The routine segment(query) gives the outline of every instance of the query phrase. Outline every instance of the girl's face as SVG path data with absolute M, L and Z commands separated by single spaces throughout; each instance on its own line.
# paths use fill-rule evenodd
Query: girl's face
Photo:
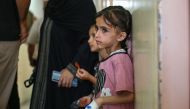
M 96 30 L 95 26 L 92 26 L 89 31 L 89 36 L 90 36 L 88 40 L 89 45 L 91 50 L 91 52 L 98 52 L 99 50 L 99 48 L 96 42 L 95 38 Z
M 112 24 L 108 25 L 109 24 L 108 20 L 107 22 L 105 22 L 103 16 L 99 16 L 101 17 L 96 18 L 96 29 L 97 29 L 95 38 L 98 46 L 100 49 L 105 48 L 107 52 L 108 51 L 110 52 L 114 51 L 118 49 L 120 49 L 119 39 L 120 37 L 120 32 L 115 29 L 117 28 L 115 28 L 111 25 Z M 108 24 L 107 23 L 108 22 Z

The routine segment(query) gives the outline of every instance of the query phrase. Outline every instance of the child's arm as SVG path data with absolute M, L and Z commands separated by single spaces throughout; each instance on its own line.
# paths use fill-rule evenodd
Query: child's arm
M 94 100 L 98 107 L 99 107 L 106 104 L 123 104 L 130 103 L 134 101 L 134 93 L 130 92 L 125 92 L 127 91 L 123 92 L 119 92 L 118 95 L 114 96 L 104 96 L 97 98 Z
M 82 80 L 88 80 L 92 82 L 94 84 L 96 84 L 96 79 L 97 81 L 96 77 L 95 77 L 89 73 L 89 72 L 84 69 L 80 68 L 82 69 L 78 69 L 76 76 Z

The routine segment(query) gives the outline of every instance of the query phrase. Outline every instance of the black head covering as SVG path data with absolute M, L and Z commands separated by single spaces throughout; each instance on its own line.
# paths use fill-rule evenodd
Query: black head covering
M 95 15 L 96 15 L 96 10 L 94 4 L 92 0 L 50 0 L 47 6 L 46 11 L 46 15 L 51 18 L 54 22 L 66 28 L 67 28 L 83 32 L 87 32 L 91 24 L 93 23 Z

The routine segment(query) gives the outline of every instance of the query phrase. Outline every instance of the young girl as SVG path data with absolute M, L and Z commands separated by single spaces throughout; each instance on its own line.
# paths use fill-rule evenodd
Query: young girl
M 100 49 L 97 44 L 95 39 L 96 29 L 95 25 L 92 25 L 89 30 L 89 37 L 90 35 L 88 42 L 88 43 L 90 47 L 91 52 L 98 52 L 99 54 L 100 59 L 98 60 L 101 60 L 107 57 L 108 57 L 108 55 L 105 50 L 106 49 Z M 92 82 L 94 84 L 96 84 L 96 77 L 95 77 L 89 73 L 89 72 L 84 69 L 80 68 L 82 69 L 78 69 L 78 71 L 76 75 L 78 77 L 83 80 L 88 80 Z M 95 67 L 96 69 L 96 66 Z
M 107 54 L 109 54 L 109 57 L 108 57 L 101 62 L 99 66 L 99 70 L 103 70 L 105 73 L 105 79 L 103 87 L 99 93 L 95 98 L 86 108 L 91 107 L 91 109 L 99 109 L 99 107 L 103 107 L 103 109 L 133 109 L 134 107 L 133 100 L 134 102 L 134 91 L 133 72 L 133 68 L 132 63 L 125 49 L 126 47 L 125 43 L 127 38 L 131 31 L 132 19 L 132 17 L 129 11 L 125 10 L 123 7 L 119 6 L 111 6 L 104 9 L 97 14 L 96 21 L 96 28 L 97 30 L 95 38 L 98 46 L 101 49 L 105 49 Z

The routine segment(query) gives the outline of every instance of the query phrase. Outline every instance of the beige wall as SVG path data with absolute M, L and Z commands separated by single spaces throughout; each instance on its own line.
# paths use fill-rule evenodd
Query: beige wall
M 133 42 L 134 58 L 135 78 L 136 98 L 136 109 L 159 109 L 159 98 L 158 93 L 159 95 L 158 74 L 158 23 L 157 0 L 131 0 L 132 4 L 133 25 Z

